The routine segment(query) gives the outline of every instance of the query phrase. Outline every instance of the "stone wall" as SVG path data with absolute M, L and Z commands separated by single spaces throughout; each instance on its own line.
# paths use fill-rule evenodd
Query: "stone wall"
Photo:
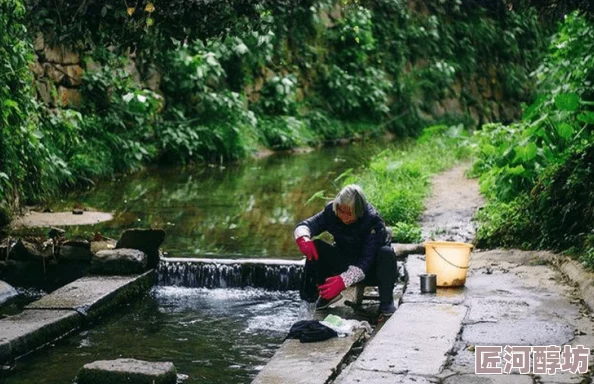
M 36 37 L 34 47 L 36 56 L 31 68 L 35 78 L 35 86 L 38 99 L 47 105 L 53 107 L 75 107 L 80 105 L 81 101 L 81 95 L 78 89 L 82 81 L 83 69 L 79 55 L 67 47 L 61 46 L 52 46 L 46 43 L 43 35 L 40 32 Z
M 457 119 L 465 117 L 470 118 L 476 127 L 489 122 L 507 122 L 519 119 L 521 115 L 520 103 L 509 98 L 504 92 L 501 85 L 506 74 L 500 73 L 494 65 L 485 68 L 481 68 L 481 72 L 458 77 L 454 83 L 445 93 L 445 97 L 435 101 L 427 101 L 423 95 L 418 95 L 413 101 L 419 116 L 427 124 L 450 118 Z M 81 61 L 81 55 L 68 47 L 50 45 L 40 32 L 36 37 L 34 45 L 36 56 L 31 68 L 35 76 L 35 86 L 38 100 L 51 107 L 79 107 L 82 101 L 80 89 L 85 65 Z M 137 83 L 144 83 L 145 87 L 158 92 L 161 80 L 161 74 L 153 68 L 143 81 L 134 63 L 134 56 L 129 54 L 129 64 L 128 69 Z M 262 68 L 261 74 L 256 76 L 255 81 L 244 89 L 249 103 L 257 102 L 260 96 L 260 92 L 265 83 L 277 73 L 268 68 Z M 341 9 L 338 5 L 330 10 L 322 13 L 321 17 L 326 27 L 331 27 L 342 17 Z M 311 85 L 306 78 L 304 84 L 300 84 L 298 91 L 299 100 L 306 98 Z M 408 71 L 421 69 L 427 63 L 422 60 L 414 64 L 409 64 Z M 100 68 L 98 64 L 92 62 L 88 64 L 89 69 Z

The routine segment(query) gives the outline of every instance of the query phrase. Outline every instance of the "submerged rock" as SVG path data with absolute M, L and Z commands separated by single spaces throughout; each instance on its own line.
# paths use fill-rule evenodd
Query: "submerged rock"
M 103 275 L 124 275 L 140 273 L 147 269 L 147 257 L 145 253 L 137 249 L 121 248 L 122 249 L 104 250 L 99 252 L 93 256 L 91 263 L 90 272 L 94 274 Z
M 129 229 L 123 232 L 120 239 L 117 243 L 116 248 L 130 248 L 140 250 L 146 254 L 148 258 L 147 264 L 149 268 L 154 268 L 157 266 L 159 259 L 159 248 L 165 238 L 165 231 L 162 229 L 145 229 L 138 228 L 134 229 Z
M 0 306 L 1 306 L 10 300 L 18 296 L 18 292 L 10 285 L 5 282 L 0 280 Z
M 46 258 L 51 257 L 53 252 L 51 247 L 45 247 L 41 244 L 37 244 L 21 239 L 19 239 L 11 250 L 9 255 L 9 259 L 20 261 L 40 261 Z
M 76 379 L 77 384 L 106 384 L 115 383 L 146 384 L 176 384 L 177 380 L 177 372 L 175 366 L 170 362 L 150 362 L 133 359 L 118 359 L 116 360 L 109 360 L 97 361 L 84 365 L 80 370 Z
M 90 243 L 86 241 L 81 241 L 71 240 L 63 243 L 60 248 L 59 259 L 60 261 L 73 262 L 90 262 L 93 256 L 93 252 L 91 250 Z

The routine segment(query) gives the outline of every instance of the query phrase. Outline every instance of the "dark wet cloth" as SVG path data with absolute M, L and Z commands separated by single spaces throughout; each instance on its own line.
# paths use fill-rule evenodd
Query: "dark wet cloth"
M 336 331 L 322 324 L 318 321 L 312 320 L 302 320 L 293 324 L 286 339 L 299 339 L 303 343 L 323 341 L 337 336 Z
M 325 206 L 324 210 L 313 216 L 299 223 L 297 226 L 306 225 L 309 229 L 312 237 L 316 236 L 326 231 L 332 235 L 339 253 L 350 259 L 351 263 L 359 268 L 366 274 L 370 271 L 380 247 L 390 245 L 390 236 L 382 219 L 376 209 L 369 203 L 366 205 L 364 214 L 353 223 L 348 225 L 343 223 L 332 210 L 332 202 Z

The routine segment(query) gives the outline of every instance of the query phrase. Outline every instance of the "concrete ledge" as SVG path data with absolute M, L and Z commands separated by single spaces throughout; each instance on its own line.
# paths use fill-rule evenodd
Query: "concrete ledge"
M 344 376 L 340 375 L 335 382 L 335 384 L 429 384 L 433 382 L 427 378 L 419 376 L 413 376 L 402 374 L 395 374 L 388 372 L 378 372 L 357 370 Z
M 242 264 L 273 265 L 300 266 L 305 265 L 305 258 L 298 260 L 283 259 L 249 258 L 193 258 L 187 257 L 189 258 L 162 257 L 160 261 L 172 263 L 178 262 L 188 264 L 204 264 L 227 265 Z
M 594 312 L 594 273 L 586 271 L 582 265 L 582 264 L 574 260 L 569 257 L 551 253 L 549 252 L 540 252 L 538 256 L 549 262 L 555 266 L 573 282 L 579 286 L 583 300 L 590 310 Z
M 351 374 L 356 375 L 357 371 L 378 372 L 424 376 L 439 374 L 447 360 L 447 352 L 453 347 L 467 310 L 465 306 L 459 305 L 424 303 L 403 303 L 365 348 L 351 369 Z
M 423 244 L 410 244 L 396 243 L 392 243 L 391 245 L 398 259 L 401 260 L 405 259 L 407 255 L 408 256 L 414 254 L 418 254 L 425 255 L 425 248 Z
M 177 372 L 173 364 L 169 362 L 150 362 L 132 359 L 119 359 L 108 361 L 98 361 L 84 365 L 79 372 L 76 380 L 78 384 L 115 384 L 119 383 L 140 384 L 176 384 L 177 380 Z
M 152 286 L 156 273 L 152 270 L 140 275 L 126 276 L 90 276 L 84 277 L 55 291 L 39 300 L 27 306 L 26 309 L 47 310 L 73 310 L 85 316 L 87 320 L 92 320 L 109 311 L 113 308 L 129 302 L 131 298 L 141 295 Z
M 256 377 L 251 384 L 325 384 L 338 373 L 341 365 L 355 344 L 362 339 L 363 333 L 359 332 L 344 338 L 333 338 L 323 342 L 303 343 L 295 339 L 286 340 L 268 363 Z
M 0 365 L 43 346 L 71 332 L 79 327 L 82 323 L 82 318 L 77 312 L 70 310 L 27 310 L 17 315 L 0 320 Z

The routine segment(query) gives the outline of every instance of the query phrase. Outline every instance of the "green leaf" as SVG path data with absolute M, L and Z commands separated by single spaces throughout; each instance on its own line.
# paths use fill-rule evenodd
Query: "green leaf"
M 3 105 L 8 108 L 13 108 L 18 107 L 18 103 L 15 101 L 11 99 L 8 99 L 3 102 Z
M 563 94 L 558 94 L 555 98 L 555 103 L 558 109 L 565 111 L 576 111 L 579 106 L 580 99 L 578 95 L 574 93 L 565 93 Z
M 536 116 L 539 110 L 543 103 L 546 99 L 544 96 L 541 96 L 525 110 L 524 115 L 524 119 L 529 120 L 530 120 Z
M 572 137 L 574 133 L 574 129 L 570 124 L 566 123 L 561 123 L 556 126 L 557 131 L 559 135 L 563 138 L 567 140 L 571 138 Z
M 507 167 L 507 171 L 509 174 L 516 175 L 520 175 L 525 172 L 525 169 L 522 164 L 517 166 L 513 167 Z
M 352 173 L 354 169 L 353 168 L 349 168 L 334 179 L 334 183 L 336 183 L 342 179 L 348 176 Z
M 305 203 L 304 205 L 306 206 L 316 199 L 319 199 L 328 200 L 328 197 L 324 196 L 325 190 L 320 190 L 312 195 Z
M 525 161 L 529 161 L 535 158 L 537 154 L 537 145 L 533 142 L 529 142 L 525 147 Z
M 493 156 L 497 155 L 497 149 L 495 146 L 488 144 L 484 144 L 481 149 L 484 154 L 489 157 L 493 157 Z
M 594 112 L 586 111 L 587 112 L 580 113 L 577 117 L 578 120 L 584 122 L 588 124 L 594 124 Z
M 0 172 L 0 178 L 5 178 L 3 179 L 9 180 L 9 176 L 5 173 L 4 172 Z

